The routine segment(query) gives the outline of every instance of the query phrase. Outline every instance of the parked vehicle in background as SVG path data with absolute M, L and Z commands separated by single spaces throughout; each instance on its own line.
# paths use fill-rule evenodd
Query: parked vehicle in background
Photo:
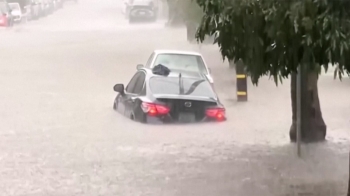
M 43 0 L 32 0 L 34 1 L 37 6 L 38 4 L 39 10 L 39 16 L 42 17 L 46 16 L 46 13 L 45 4 Z
M 46 0 L 35 0 L 35 2 L 39 5 L 40 9 L 40 13 L 41 17 L 47 16 L 49 13 L 49 8 L 48 4 Z
M 30 0 L 30 4 L 29 4 L 31 12 L 31 19 L 37 20 L 38 19 L 41 17 L 41 12 L 39 11 L 41 11 L 39 3 L 34 0 Z
M 7 0 L 8 3 L 18 3 L 20 5 L 20 9 L 21 13 L 20 12 L 21 18 L 23 21 L 30 20 L 34 18 L 35 17 L 32 9 L 32 5 L 31 0 Z M 18 18 L 19 13 L 18 9 L 16 14 Z
M 159 8 L 158 3 L 159 5 L 158 0 L 124 0 L 123 5 L 122 11 L 125 15 L 126 19 L 127 17 L 131 23 L 136 21 L 137 20 L 147 20 L 156 21 L 158 17 Z
M 51 0 L 39 0 L 42 6 L 43 14 L 45 16 L 50 15 L 53 11 L 53 5 Z
M 48 10 L 49 12 L 47 13 L 52 14 L 53 13 L 55 9 L 54 0 L 46 0 L 47 6 L 48 6 Z
M 23 15 L 22 10 L 19 3 L 9 3 L 10 9 L 11 9 L 11 13 L 14 17 L 14 19 L 13 19 L 15 23 L 19 23 L 22 22 L 22 18 L 24 18 Z
M 31 4 L 24 6 L 22 10 L 22 19 L 24 15 L 26 19 L 27 20 L 29 21 L 33 19 L 33 14 L 31 9 L 31 5 L 29 5 Z
M 0 1 L 0 26 L 5 27 L 9 27 L 13 25 L 13 15 L 11 14 L 11 10 L 9 5 L 8 5 L 7 1 L 1 0 Z

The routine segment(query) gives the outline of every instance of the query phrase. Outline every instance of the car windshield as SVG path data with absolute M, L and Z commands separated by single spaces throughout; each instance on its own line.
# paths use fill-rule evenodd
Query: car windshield
M 11 9 L 12 10 L 20 10 L 20 5 L 17 3 L 10 3 L 9 6 Z
M 154 94 L 162 94 L 179 95 L 180 93 L 179 78 L 173 77 L 152 77 L 149 82 L 151 92 Z M 213 91 L 209 83 L 205 80 L 198 79 L 192 78 L 182 78 L 183 86 L 185 95 L 198 96 L 213 98 L 217 97 L 216 96 L 216 95 Z
M 155 66 L 161 64 L 167 67 L 171 70 L 175 70 L 179 71 L 179 70 L 195 72 L 202 72 L 200 73 L 208 74 L 208 73 L 203 60 L 201 56 L 197 55 L 176 54 L 158 54 L 156 58 L 153 66 Z

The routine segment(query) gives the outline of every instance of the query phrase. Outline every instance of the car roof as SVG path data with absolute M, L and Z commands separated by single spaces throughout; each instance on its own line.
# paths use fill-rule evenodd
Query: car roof
M 197 52 L 191 51 L 175 50 L 155 50 L 154 53 L 157 54 L 177 54 L 188 55 L 192 55 L 201 56 L 201 54 Z

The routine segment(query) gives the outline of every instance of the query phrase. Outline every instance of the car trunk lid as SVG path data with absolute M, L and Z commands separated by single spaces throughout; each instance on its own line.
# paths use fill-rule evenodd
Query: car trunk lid
M 170 109 L 170 113 L 169 113 L 173 120 L 177 122 L 186 123 L 199 122 L 204 120 L 206 116 L 205 115 L 206 109 L 213 106 L 216 106 L 217 104 L 216 100 L 211 98 L 205 97 L 196 96 L 180 95 L 154 95 L 155 98 L 159 101 L 166 104 Z

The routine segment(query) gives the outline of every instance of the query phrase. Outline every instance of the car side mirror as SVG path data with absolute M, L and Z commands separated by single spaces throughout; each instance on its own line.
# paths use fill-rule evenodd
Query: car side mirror
M 137 70 L 138 70 L 144 67 L 144 65 L 143 64 L 139 64 L 136 66 Z
M 121 94 L 122 96 L 125 92 L 124 91 L 124 85 L 122 84 L 116 84 L 114 87 L 114 91 L 115 91 Z

